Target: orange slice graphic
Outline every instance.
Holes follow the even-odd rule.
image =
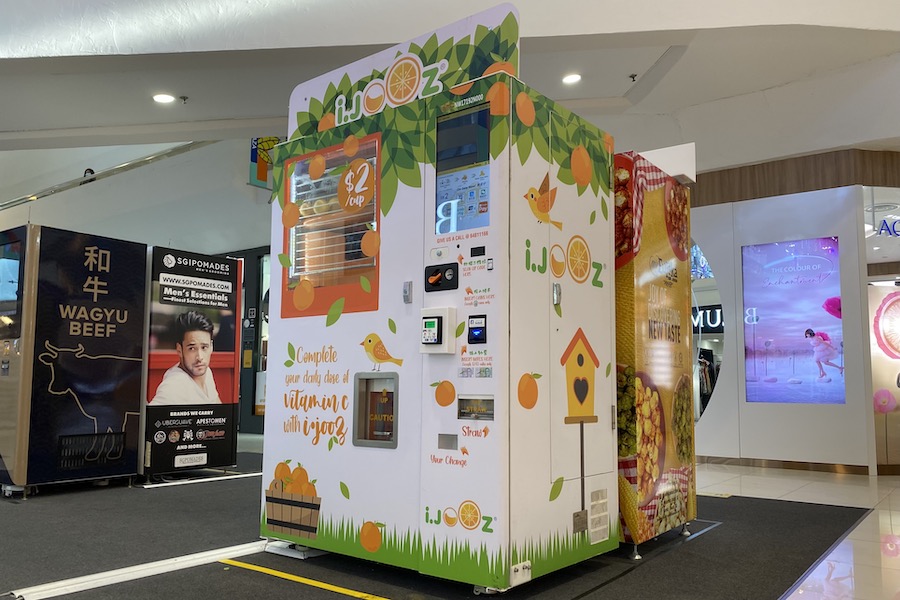
[[[471,530],[476,528],[481,523],[481,512],[477,504],[470,500],[465,500],[460,506],[458,512],[459,523],[466,529]]]
[[[404,56],[392,65],[385,76],[387,100],[393,105],[397,106],[405,104],[413,99],[417,93],[421,82],[422,66],[418,59],[411,56]]]
[[[591,257],[589,248],[585,240],[580,236],[577,235],[572,237],[567,247],[567,262],[570,274],[577,283],[581,283],[587,280],[590,272],[591,262]]]

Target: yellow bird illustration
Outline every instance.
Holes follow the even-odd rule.
[[[562,232],[562,222],[551,220],[549,213],[555,203],[555,199],[557,188],[550,188],[549,179],[549,173],[544,178],[539,189],[531,187],[525,197],[533,213],[541,223],[549,223],[556,227]]]
[[[380,370],[381,363],[390,362],[398,366],[402,366],[403,360],[392,357],[384,345],[379,336],[375,333],[370,333],[360,344],[364,349],[369,359],[373,361],[373,370]]]

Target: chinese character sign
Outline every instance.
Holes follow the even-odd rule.
[[[28,473],[28,482],[32,484],[64,480],[129,474],[137,471],[138,432],[142,390],[144,312],[146,281],[146,245],[43,227],[40,233]]]

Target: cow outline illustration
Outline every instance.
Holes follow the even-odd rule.
[[[62,396],[71,395],[79,411],[88,419],[92,421],[95,436],[101,433],[114,433],[112,424],[107,421],[105,431],[100,431],[100,420],[96,414],[91,414],[85,406],[78,394],[71,386],[65,384],[65,389],[57,389],[57,381],[56,362],[63,353],[71,353],[72,357],[78,359],[97,360],[101,359],[128,362],[142,362],[141,358],[118,356],[105,354],[93,355],[87,353],[83,345],[79,343],[75,348],[63,348],[52,345],[49,340],[45,340],[44,344],[46,351],[38,355],[38,360],[50,369],[50,380],[47,387],[47,392],[56,396]],[[97,461],[105,450],[107,459],[114,460],[121,458],[124,451],[124,444],[115,452],[115,444],[107,449],[105,436],[99,448],[96,448],[97,441],[95,437],[90,448],[85,455],[85,461]],[[125,433],[129,416],[139,416],[139,411],[123,411],[120,432]]]

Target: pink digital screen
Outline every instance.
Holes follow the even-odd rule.
[[[746,398],[748,402],[784,403],[845,404],[843,337],[841,311],[838,237],[823,237],[742,247],[744,349],[746,376]]]

